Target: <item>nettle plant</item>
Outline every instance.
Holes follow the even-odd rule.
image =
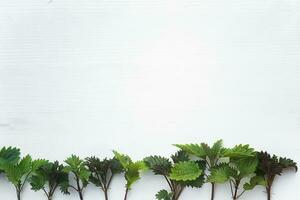
[[[41,159],[36,160],[32,160],[31,156],[28,155],[23,158],[22,159],[15,162],[10,162],[2,163],[1,166],[1,170],[3,170],[9,182],[11,182],[14,186],[16,190],[17,198],[19,200],[21,200],[21,194],[25,185],[30,178],[33,173],[41,166],[48,162],[48,161]]]
[[[90,173],[89,181],[95,185],[97,187],[98,187],[104,192],[105,200],[109,200],[108,193],[113,177],[117,174],[122,173],[123,169],[119,161],[115,158],[109,159],[106,158],[102,160],[96,157],[87,157],[86,160],[85,164],[89,170],[91,174]]]
[[[146,170],[147,168],[144,162],[142,161],[138,161],[134,162],[128,155],[122,154],[116,151],[113,151],[114,154],[116,159],[119,161],[123,169],[124,177],[125,175],[126,184],[125,189],[126,187],[125,193],[124,200],[126,200],[128,196],[128,192],[132,189],[132,185],[141,178],[141,172],[142,170]]]
[[[21,200],[21,194],[28,181],[33,191],[42,191],[48,200],[52,200],[55,193],[59,188],[63,194],[69,194],[69,189],[73,189],[78,193],[80,200],[83,200],[83,193],[89,182],[102,190],[104,194],[105,200],[110,199],[108,194],[113,178],[116,174],[123,173],[126,181],[124,200],[127,200],[128,194],[132,187],[141,177],[141,171],[149,169],[156,175],[162,176],[165,180],[170,189],[161,189],[156,195],[156,200],[179,200],[181,195],[185,188],[190,187],[200,188],[205,183],[211,183],[211,199],[213,200],[215,195],[215,184],[229,183],[232,199],[236,200],[243,196],[246,191],[251,190],[259,185],[264,186],[267,194],[267,199],[271,200],[272,189],[275,179],[285,171],[291,169],[298,170],[297,165],[293,160],[287,158],[274,156],[266,152],[258,152],[247,145],[237,145],[232,148],[224,148],[221,139],[210,146],[205,143],[197,144],[176,144],[181,149],[169,158],[158,156],[150,156],[145,158],[141,161],[134,161],[128,156],[113,150],[114,158],[110,159],[105,158],[89,157],[83,160],[77,156],[73,155],[65,160],[66,166],[61,165],[58,161],[52,162],[42,159],[33,160],[29,155],[21,158],[19,149],[11,147],[3,147],[0,151],[0,174],[3,173],[16,189],[17,200]],[[75,178],[70,182],[69,177]]]
[[[208,182],[222,183],[229,182],[232,199],[235,200],[239,199],[247,190],[253,189],[253,187],[249,185],[248,181],[251,177],[255,176],[255,172],[258,164],[258,161],[256,153],[254,149],[249,147],[249,145],[238,145],[233,148],[229,149],[225,149],[223,156],[229,159],[223,162],[225,163],[221,163],[211,169],[211,173],[208,178]]]
[[[64,172],[69,174],[69,173],[73,174],[73,177],[76,185],[74,186],[70,184],[69,183],[68,187],[73,189],[78,192],[78,193],[80,200],[83,200],[83,192],[85,188],[86,188],[89,182],[90,172],[85,165],[85,161],[81,159],[77,156],[76,155],[72,155],[72,156],[66,159],[65,162],[68,165],[66,166],[65,166],[63,170]]]
[[[249,184],[249,187],[253,187],[256,185],[264,185],[267,193],[267,200],[271,200],[272,188],[275,179],[278,175],[282,175],[283,171],[290,169],[294,169],[297,173],[298,167],[297,169],[297,164],[292,160],[287,158],[279,157],[275,155],[271,156],[269,153],[265,152],[259,152],[257,153],[258,159],[258,166],[256,172],[256,176],[254,176],[251,180]]]
[[[30,181],[31,189],[35,191],[43,191],[48,200],[52,200],[55,192],[59,187],[61,191],[61,192],[65,194],[69,194],[68,189],[69,183],[68,174],[63,171],[64,170],[64,166],[58,163],[60,162],[56,161],[54,162],[49,162],[39,167],[34,173],[35,174],[31,176]]]
[[[221,140],[216,141],[211,147],[207,144],[206,143],[196,144],[175,144],[175,146],[181,149],[191,155],[206,163],[206,167],[208,174],[205,174],[205,177],[209,177],[208,176],[214,168],[219,165],[224,157],[224,153],[225,149],[223,146],[223,141]],[[211,200],[214,200],[215,194],[215,184],[217,183],[212,180],[210,182],[209,179],[205,180],[211,183]]]
[[[155,175],[159,175],[163,176],[167,183],[170,189],[169,191],[164,189],[159,191],[156,195],[156,199],[161,200],[178,200],[185,187],[188,187],[186,186],[201,188],[204,182],[204,175],[203,173],[205,169],[205,163],[202,161],[194,161],[190,160],[189,155],[183,151],[179,151],[171,156],[171,160],[167,158],[159,156],[150,156],[143,159],[147,167],[152,170]]]

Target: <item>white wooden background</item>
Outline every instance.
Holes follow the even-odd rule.
[[[117,149],[138,159],[150,154],[168,155],[177,150],[170,144],[193,142],[212,141],[223,138],[228,146],[238,143],[248,143],[257,148],[288,156],[300,162],[300,1],[293,0],[108,0],[0,0],[0,145],[11,145],[21,147],[24,155],[29,153],[37,157],[62,160],[73,153],[85,157],[90,155],[111,156],[111,149]],[[156,192],[166,186],[163,179],[147,174],[135,185],[129,196],[129,200],[153,200]],[[288,173],[275,183],[274,200],[300,200],[300,176]],[[183,193],[182,200],[209,199],[209,186],[199,189],[188,189]],[[1,176],[0,183],[0,199],[11,200],[15,199],[14,189]],[[124,180],[119,176],[113,183],[111,194],[112,200],[122,200]],[[217,188],[216,200],[230,200],[228,184]],[[263,189],[258,187],[255,191],[245,194],[243,199],[265,200]],[[86,200],[102,199],[102,193],[90,185],[86,192]],[[24,192],[24,200],[44,200],[42,193],[29,191],[29,185]],[[56,195],[57,199],[78,199],[75,193],[67,197]]]

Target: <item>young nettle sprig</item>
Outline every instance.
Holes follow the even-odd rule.
[[[168,184],[170,189],[169,191],[164,189],[159,191],[156,195],[156,199],[161,200],[178,200],[181,194],[185,187],[189,186],[198,188],[202,186],[204,182],[204,177],[203,173],[205,169],[205,164],[201,161],[194,161],[190,160],[188,155],[182,151],[178,151],[177,153],[171,156],[171,160],[167,158],[159,156],[150,156],[145,158],[144,161],[147,167],[152,170],[155,175],[159,175],[163,176]]]
[[[298,168],[296,162],[290,159],[281,157],[277,157],[276,155],[271,156],[269,153],[265,152],[259,152],[257,153],[258,157],[258,166],[256,172],[256,176],[253,177],[247,187],[252,188],[250,187],[255,187],[255,185],[261,185],[265,186],[267,194],[267,200],[271,200],[272,187],[276,176],[281,175],[284,171],[289,169],[293,169],[297,172]]]
[[[72,155],[72,156],[66,159],[65,162],[68,165],[64,167],[64,172],[73,174],[75,181],[76,185],[74,186],[70,184],[71,185],[67,186],[73,189],[78,192],[78,193],[80,200],[83,200],[83,192],[86,187],[87,187],[90,175],[90,171],[86,168],[84,160],[80,159],[78,156]]]
[[[211,169],[211,173],[208,178],[208,182],[223,183],[229,181],[232,198],[234,200],[236,200],[242,196],[246,190],[254,189],[246,186],[248,186],[247,180],[255,175],[256,168],[257,168],[258,161],[255,150],[247,145],[238,145],[233,148],[225,149],[224,156],[228,158],[228,161],[220,164],[216,166]]]
[[[21,193],[25,185],[30,178],[33,173],[41,166],[48,162],[48,161],[41,159],[36,160],[32,160],[31,156],[28,155],[16,162],[8,162],[1,164],[1,170],[3,170],[5,174],[8,179],[14,186],[16,190],[17,198],[19,200],[21,200]]]
[[[223,148],[223,140],[219,140],[213,144],[211,148],[207,143],[195,144],[176,144],[175,146],[181,149],[191,155],[197,157],[200,161],[205,161],[206,165],[206,168],[209,174],[211,173],[211,170],[219,164],[221,160],[224,156],[224,152],[225,148]],[[211,200],[214,200],[215,192],[215,182],[211,181]],[[206,177],[209,175],[205,175]]]
[[[61,192],[65,194],[69,194],[68,189],[69,184],[68,173],[63,172],[64,166],[60,165],[58,161],[54,161],[56,162],[50,162],[43,165],[38,168],[34,173],[30,179],[30,183],[31,187],[32,190],[37,191],[42,190],[46,196],[48,200],[52,200],[55,192],[59,187],[61,191]]]
[[[133,189],[132,188],[132,185],[141,178],[141,172],[142,170],[146,170],[147,168],[144,162],[143,161],[139,161],[133,162],[131,158],[127,155],[116,152],[118,151],[113,151],[114,154],[116,159],[119,161],[123,169],[124,174],[125,176],[126,184],[125,189],[126,187],[125,193],[124,200],[126,200],[128,195],[129,190]]]
[[[89,181],[95,185],[97,187],[98,187],[104,192],[105,200],[109,200],[108,193],[109,189],[113,178],[115,174],[121,173],[123,169],[119,161],[115,158],[109,159],[106,158],[102,160],[96,157],[87,157],[85,163],[91,173],[90,176]]]

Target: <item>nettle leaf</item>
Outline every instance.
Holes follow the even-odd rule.
[[[113,151],[114,154],[116,159],[120,162],[123,167],[126,168],[131,162],[132,164],[132,161],[130,157],[128,155],[122,154],[116,151]]]
[[[207,143],[195,144],[188,144],[182,145],[178,144],[174,145],[181,149],[187,153],[188,153],[204,160],[206,160],[210,167],[212,167],[217,164],[218,164],[219,160],[223,157],[224,150],[223,145],[223,141],[221,140],[219,140],[213,144],[211,148]]]
[[[195,180],[181,181],[179,182],[180,184],[188,187],[197,188],[201,188],[205,182],[205,178],[203,173],[202,175],[201,175],[197,178]]]
[[[175,144],[175,146],[192,155],[205,159],[206,155],[206,153],[203,148],[202,145],[196,144]]]
[[[36,176],[32,176],[30,180],[31,189],[35,191],[37,191],[43,189],[46,183],[46,178],[44,176],[40,175],[34,175]]]
[[[258,154],[259,164],[258,169],[259,167],[260,172],[267,175],[267,176],[272,177],[277,175],[281,175],[283,171],[283,166],[279,163],[278,158],[278,157],[274,155],[272,156],[266,152],[259,152]]]
[[[60,182],[59,186],[60,188],[61,193],[66,194],[70,194],[69,189],[70,186],[68,176],[66,176],[64,180]]]
[[[259,165],[258,167],[259,173],[263,173],[269,177],[280,175],[282,174],[283,170],[291,168],[294,168],[296,172],[297,170],[297,164],[293,160],[286,158],[279,157],[279,158],[275,155],[272,156],[266,152],[261,152],[257,153],[259,161]]]
[[[298,170],[297,163],[292,160],[288,158],[284,158],[280,157],[279,160],[280,165],[284,168],[282,169],[294,168],[297,173]]]
[[[89,181],[98,187],[100,187],[103,191],[107,191],[109,187],[110,181],[115,174],[120,173],[121,173],[123,169],[119,161],[113,158],[114,159],[108,159],[106,158],[102,160],[98,159],[100,158],[92,157],[88,157],[90,158],[86,158],[86,162],[85,163],[91,173],[89,179]]]
[[[142,170],[146,170],[147,168],[146,163],[145,165],[144,161],[139,161],[133,162],[131,158],[127,155],[116,152],[118,151],[113,151],[114,155],[115,153],[115,158],[120,162],[124,170],[126,183],[126,187],[127,189],[131,189],[133,184],[138,180],[141,178],[140,174]]]
[[[20,157],[20,149],[12,147],[7,147],[9,148],[3,147],[0,151],[0,164],[3,163],[15,163],[19,161]]]
[[[202,169],[200,169],[199,165],[194,161],[186,161],[184,162],[180,162],[175,164],[173,168],[171,169],[170,178],[170,179],[178,181],[188,181],[197,179],[202,173],[203,172]]]
[[[201,145],[204,150],[207,157],[208,157],[210,161],[213,165],[216,164],[217,159],[223,155],[224,148],[223,147],[223,142],[222,140],[218,140],[218,141],[214,143],[212,147],[211,148],[208,144],[204,143],[201,143]]]
[[[64,161],[68,165],[64,167],[63,172],[68,173],[73,173],[76,181],[81,182],[82,185],[80,187],[82,188],[76,188],[80,190],[81,190],[87,186],[88,184],[89,179],[90,175],[90,171],[86,168],[84,160],[80,159],[79,157],[75,155],[72,155]]]
[[[36,159],[38,160],[33,160],[31,164],[32,166],[32,171],[35,171],[42,166],[47,164],[50,162],[48,160],[42,159]]]
[[[20,196],[24,185],[32,175],[32,174],[36,168],[37,167],[41,167],[39,166],[46,163],[49,161],[43,160],[32,160],[32,158],[28,155],[27,155],[19,161],[14,163],[10,162],[2,163],[1,168],[4,172],[8,180],[15,186],[18,196]]]
[[[224,183],[230,179],[230,177],[234,177],[237,176],[237,172],[238,173],[235,169],[231,167],[227,164],[221,164],[211,169],[211,173],[209,177],[208,178],[208,182],[219,183]]]
[[[181,150],[179,152],[178,150],[175,154],[171,155],[172,161],[175,163],[183,162],[185,161],[189,161],[190,159],[188,153],[184,152],[186,151]]]
[[[65,167],[65,171],[68,172],[78,172],[83,168],[85,168],[84,163],[84,161],[77,156],[76,155],[72,155],[66,159],[65,162],[68,165]]]
[[[289,169],[295,169],[297,172],[297,165],[293,160],[285,158],[279,158],[275,155],[271,156],[269,153],[265,152],[261,152],[257,153],[259,161],[258,166],[256,173],[259,176],[263,177],[265,182],[265,186],[269,198],[271,195],[271,190],[275,177],[282,174],[284,170]]]
[[[34,175],[30,178],[30,184],[33,190],[37,191],[39,190],[43,190],[48,196],[52,196],[58,186],[61,187],[61,191],[66,194],[68,194],[68,190],[64,186],[65,184],[69,184],[68,178],[68,174],[64,172],[63,173],[64,166],[60,165],[58,161],[54,161],[56,162],[49,162],[42,165],[36,170],[35,171]],[[46,188],[48,186],[49,190],[50,191],[46,192]],[[39,163],[42,161],[39,161],[35,163],[35,165],[39,162]]]
[[[240,144],[241,145],[236,145],[235,147],[231,148],[226,148],[224,151],[224,157],[236,158],[253,157],[255,156],[255,150],[248,145],[244,145]]]
[[[173,194],[168,192],[169,191],[164,190],[160,190],[156,195],[156,199],[159,200],[172,200],[172,198]]]
[[[138,180],[141,178],[140,173],[141,170],[145,170],[146,168],[146,166],[144,162],[142,161],[138,161],[136,162],[130,163],[127,167],[125,173],[125,177],[127,182],[126,187],[129,189],[131,189],[132,185]]]
[[[69,183],[68,174],[63,171],[65,166],[61,165],[60,165],[58,161],[54,161],[56,162],[49,162],[45,163],[42,165],[37,169],[36,169],[34,173],[30,179],[30,184],[33,190],[37,191],[42,189],[44,193],[45,192],[47,196],[52,196],[58,187],[60,187],[60,190],[65,194],[69,194],[68,189]],[[34,165],[41,163],[41,160],[38,160]],[[46,191],[47,189],[48,187],[48,191]]]
[[[11,163],[6,163],[6,164],[2,166],[2,170],[3,170],[9,182],[10,182],[14,185],[16,186],[17,185],[20,183],[22,178],[24,174],[20,171],[18,166]]]
[[[144,162],[148,168],[152,170],[156,175],[169,175],[169,174],[171,170],[172,164],[170,160],[166,158],[159,156],[150,156],[145,158],[144,157]]]
[[[123,172],[123,168],[121,164],[116,158],[112,158],[111,160],[110,158],[110,169],[113,174],[118,174],[122,172]]]
[[[257,185],[266,186],[266,182],[264,178],[265,177],[259,176],[255,176],[251,178],[249,182],[244,184],[243,188],[246,190],[250,190],[254,189]]]
[[[255,173],[258,163],[258,159],[255,157],[245,157],[247,158],[243,158],[236,160],[231,161],[231,164],[237,169],[240,178],[244,178],[250,175]]]

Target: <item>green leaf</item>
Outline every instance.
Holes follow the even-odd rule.
[[[44,163],[48,162],[44,160],[39,160],[33,161],[31,157],[32,156],[27,155],[18,162],[16,163],[8,163],[2,164],[1,168],[5,173],[6,176],[11,183],[20,189],[22,189],[21,186],[29,179],[36,168],[35,167],[40,163]]]
[[[145,161],[139,161],[133,162],[131,158],[128,156],[124,154],[118,153],[117,151],[113,151],[113,152],[115,155],[115,159],[117,159],[121,164],[124,169],[126,182],[126,187],[127,189],[131,189],[133,184],[138,180],[140,179],[140,174],[141,170],[144,170],[148,168],[144,162]]]
[[[230,148],[225,149],[224,153],[224,157],[237,158],[250,157],[254,157],[255,155],[255,150],[248,145],[243,145],[242,144],[238,145],[234,146],[236,147]]]
[[[60,190],[63,194],[70,194],[70,192],[68,191],[70,184],[69,186],[69,181],[67,176],[66,179],[61,181],[59,184]]]
[[[194,180],[184,181],[180,181],[180,185],[181,183],[182,185],[194,188],[201,188],[205,182],[205,179],[203,174],[201,175],[196,179]]]
[[[220,154],[223,150],[223,140],[219,140],[215,142],[212,147],[211,150],[212,151],[214,155]]]
[[[126,188],[131,189],[132,185],[138,180],[141,178],[140,175],[140,171],[146,169],[146,167],[143,161],[138,161],[134,163],[130,163],[129,166],[128,164],[125,173],[125,178],[127,182],[126,187]]]
[[[279,160],[280,165],[284,168],[282,169],[294,168],[297,173],[298,170],[297,163],[292,160],[288,158],[284,158],[280,157]]]
[[[172,200],[172,198],[173,194],[168,192],[169,191],[164,190],[160,190],[156,195],[156,199],[159,200]]]
[[[18,169],[20,170],[21,174],[24,174],[28,173],[32,170],[31,165],[32,167],[32,159],[30,155],[25,156],[23,159],[22,159],[18,165]]]
[[[15,163],[19,161],[20,157],[20,149],[19,149],[12,147],[7,147],[9,148],[3,147],[0,151],[0,164],[4,162],[13,163]]]
[[[109,160],[110,164],[110,169],[113,174],[118,174],[122,172],[123,170],[123,168],[121,164],[117,159],[113,158]]]
[[[259,176],[255,176],[251,178],[249,183],[245,183],[243,187],[246,190],[251,190],[253,189],[258,185],[266,186],[266,182],[264,178],[264,177]]]
[[[198,178],[202,173],[203,172],[199,167],[197,163],[193,161],[186,161],[184,162],[180,162],[175,164],[173,168],[171,169],[170,178],[177,181],[185,181],[194,180]]]
[[[218,141],[214,143],[212,147],[211,147],[207,144],[206,143],[196,144],[175,145],[184,151],[190,154],[200,158],[207,161],[209,166],[212,167],[216,165],[223,156],[224,151],[223,144],[222,140],[218,140]]]
[[[37,191],[45,188],[46,182],[47,177],[44,176],[44,174],[35,174],[37,175],[33,175],[30,179],[30,183],[31,187],[32,190]]]
[[[106,158],[102,160],[98,159],[100,158],[92,157],[88,157],[90,158],[86,158],[86,162],[85,163],[91,173],[89,179],[89,181],[98,187],[99,187],[104,191],[108,190],[110,182],[110,181],[115,174],[120,173],[122,172],[123,168],[118,160],[114,159],[108,159]]]
[[[30,181],[31,189],[36,191],[41,190],[46,191],[48,185],[48,193],[54,193],[57,187],[55,186],[57,185],[61,187],[61,191],[65,194],[68,194],[68,187],[64,187],[69,185],[68,173],[63,172],[64,166],[59,164],[58,160],[53,163],[49,162],[45,163],[35,170],[34,174],[30,179]],[[35,165],[35,167],[43,162],[42,160],[38,160],[32,165]]]
[[[206,155],[206,153],[203,148],[202,145],[196,144],[175,144],[175,146],[192,155],[205,159]]]
[[[115,159],[117,159],[121,164],[124,168],[128,168],[127,167],[131,162],[132,164],[132,161],[130,157],[128,155],[122,154],[116,151],[113,151],[114,155],[115,155]]]
[[[79,189],[77,185],[77,190],[81,190],[87,186],[88,184],[89,179],[90,175],[90,171],[86,168],[84,160],[80,159],[79,157],[75,155],[72,155],[64,161],[68,165],[64,167],[63,172],[68,173],[73,173],[76,180],[78,177],[79,181],[80,179],[81,185]],[[62,189],[64,189],[63,187]]]
[[[80,170],[80,169],[84,167],[84,161],[79,158],[79,157],[75,155],[71,155],[71,157],[68,157],[65,161],[65,162],[68,166],[65,168],[66,172],[76,172]]]
[[[179,151],[178,151],[173,155],[171,155],[171,157],[174,163],[185,162],[183,161],[188,161],[190,160],[189,156],[185,151],[181,150]]]
[[[171,170],[172,164],[169,159],[159,156],[150,156],[145,158],[144,157],[144,161],[147,167],[152,170],[155,174],[160,175],[164,175],[168,176]]]
[[[49,161],[44,159],[36,159],[38,160],[33,160],[31,164],[32,166],[32,171],[34,171],[41,167],[41,166],[45,165],[49,163]]]
[[[246,177],[254,173],[255,173],[258,163],[258,159],[255,157],[248,157],[244,158],[233,161],[233,163],[236,168],[239,172],[239,176],[242,178]]]
[[[230,179],[230,177],[236,177],[237,175],[237,171],[229,166],[230,165],[225,164],[221,164],[211,169],[211,173],[209,177],[208,178],[208,182],[217,183],[224,183]]]

